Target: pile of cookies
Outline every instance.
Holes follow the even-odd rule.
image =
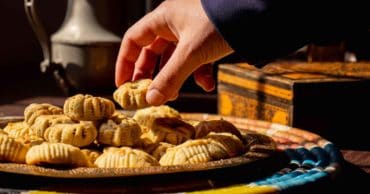
[[[117,111],[114,102],[105,98],[89,95],[77,94],[66,99],[63,108],[50,104],[29,104],[24,111],[24,121],[8,123],[6,127],[0,131],[0,160],[5,162],[22,163],[33,165],[53,166],[113,168],[131,168],[151,166],[164,166],[200,163],[229,158],[243,154],[249,149],[246,140],[236,128],[229,122],[221,120],[195,122],[182,119],[178,111],[166,105],[158,106],[149,106],[145,100],[145,94],[151,80],[141,80],[134,82],[129,82],[124,84],[114,92],[113,99],[125,110],[136,110],[133,116],[129,116],[122,111]]]

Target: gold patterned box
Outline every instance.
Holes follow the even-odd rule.
[[[218,112],[220,115],[235,116],[253,119],[264,120],[310,130],[335,138],[337,133],[342,138],[343,134],[338,133],[338,130],[347,131],[355,127],[367,126],[366,121],[370,119],[361,112],[369,112],[370,108],[370,63],[345,63],[337,62],[315,63],[284,61],[270,64],[259,70],[253,66],[246,64],[220,64],[218,74]],[[332,134],[334,129],[336,134]]]

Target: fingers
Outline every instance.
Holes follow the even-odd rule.
[[[195,70],[193,74],[196,84],[198,85],[206,91],[209,92],[215,89],[215,82],[213,76],[213,67],[211,64],[207,64],[200,67],[196,70]]]
[[[120,49],[117,59],[115,73],[116,71],[116,85],[118,86],[126,81],[131,80],[134,69],[135,63],[137,60],[143,47],[149,44],[154,40],[156,36],[149,30],[144,30],[140,33],[136,33],[137,29],[140,24],[134,26],[129,30],[127,32],[123,38]],[[143,26],[143,28],[148,28],[147,26]]]
[[[173,101],[177,99],[179,94],[177,93],[175,94],[171,97],[170,96],[169,101]]]
[[[134,65],[137,58],[141,50],[141,48],[131,41],[126,40],[126,42],[122,41],[121,47],[119,53],[117,57],[115,73],[115,82],[117,87],[121,85],[123,83],[129,80],[130,80],[134,70]],[[129,50],[125,48],[129,48],[131,50]]]
[[[145,64],[149,59],[153,57],[150,52],[145,51],[144,47],[149,45],[155,42],[157,36],[170,41],[176,39],[164,20],[159,14],[153,13],[149,13],[131,27],[125,34],[122,40],[116,63],[115,78],[116,85],[118,86],[127,81],[132,79],[135,68],[135,64],[139,57],[142,50],[144,55],[141,60],[140,64]]]
[[[149,89],[147,94],[146,99],[148,103],[155,106],[163,104],[171,99],[175,99],[182,85],[187,78],[192,72],[193,68],[196,64],[187,63],[188,49],[185,48],[187,47],[183,45],[182,46],[180,42],[176,47],[173,53],[168,60],[161,70],[154,79]]]
[[[133,76],[133,80],[136,80],[144,78],[151,78],[157,62],[157,60],[159,57],[166,49],[171,43],[164,39],[159,37],[157,37],[151,44],[143,48],[135,64],[135,66]]]

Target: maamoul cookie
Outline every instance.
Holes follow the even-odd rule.
[[[7,161],[17,163],[24,163],[26,154],[29,148],[29,147],[19,142],[12,138],[5,135],[0,135],[0,161]]]
[[[249,147],[249,152],[271,152],[275,150],[276,150],[276,142],[270,137],[269,136],[258,133],[247,133],[246,132],[245,137],[246,146]]]
[[[93,165],[95,161],[102,153],[99,151],[91,149],[83,149],[81,150],[82,152],[86,157],[89,160],[90,166],[94,166]]]
[[[89,145],[94,141],[97,136],[97,130],[93,124],[92,122],[84,121],[86,122],[81,121],[80,123],[68,124],[57,124],[46,129],[44,135],[44,139],[49,142],[56,143],[61,143],[70,144],[79,147],[83,147]]]
[[[38,145],[46,141],[42,138],[34,135],[29,135],[29,134],[22,137],[16,138],[16,140],[24,144],[24,145],[32,147],[33,146]]]
[[[185,122],[180,119],[174,118],[158,118],[153,121],[152,127],[144,134],[143,133],[143,138],[149,139],[152,143],[156,144],[160,142],[165,142],[176,145],[180,144],[188,140],[193,138],[195,133],[195,130],[193,126]]]
[[[216,141],[221,143],[225,148],[227,151],[229,155],[229,157],[234,157],[246,152],[246,147],[243,143],[238,137],[233,134],[229,133],[219,133],[211,132],[204,138],[208,138]]]
[[[168,148],[171,148],[175,146],[175,145],[164,142],[160,142],[156,147],[151,153],[151,155],[159,161],[161,157],[165,154]]]
[[[8,123],[4,129],[3,129],[6,133],[7,131],[8,136],[14,138],[18,138],[23,137],[29,134],[30,128],[28,124],[22,121],[18,121],[20,122],[12,122]]]
[[[115,108],[114,103],[110,100],[105,98],[99,97],[95,97],[91,95],[86,95],[78,94],[73,96],[66,99],[63,109],[65,114],[74,120],[79,120],[92,121],[99,120],[104,118],[108,118],[112,115],[115,110]]]
[[[31,129],[29,125],[27,123],[23,122],[19,121],[21,122],[8,123],[4,130],[5,131],[1,130],[1,132],[6,133],[9,137],[13,138],[17,141],[24,144],[24,145],[29,146],[37,145],[43,142],[44,142],[43,138],[36,136],[31,134]],[[46,115],[42,115],[38,117],[37,118],[44,116]]]
[[[151,79],[142,79],[135,81],[131,82],[127,82],[123,84],[114,92],[113,97],[116,102],[124,109],[129,110],[133,110],[140,109],[146,107],[150,106],[149,105],[146,100],[146,96],[147,90],[152,81]]]
[[[27,124],[32,125],[37,117],[41,115],[52,115],[63,114],[63,109],[59,107],[46,103],[39,104],[35,103],[32,103],[25,108],[24,113],[24,119]]]
[[[132,116],[131,115],[127,115],[126,111],[125,113],[121,111],[116,110],[109,119],[110,119],[117,123],[121,122],[121,121],[126,119],[128,118],[132,118]]]
[[[243,137],[238,129],[231,123],[225,120],[211,120],[209,121],[202,121],[198,124],[195,127],[196,135],[195,133],[195,138],[200,138],[204,137],[211,132],[224,132],[231,133],[235,135],[242,140],[243,140]]]
[[[191,164],[202,163],[222,159],[229,158],[229,154],[227,149],[220,143],[211,139],[198,139],[194,140],[189,140],[184,143],[172,148],[167,149],[166,153],[162,156],[159,162],[162,166],[174,165]]]
[[[72,119],[65,115],[42,115],[38,117],[37,117],[33,124],[30,127],[30,134],[43,138],[46,129],[57,124],[75,123],[74,122]]]
[[[125,117],[121,116],[123,117],[115,117],[114,120],[109,119],[108,121],[104,123],[100,126],[97,139],[100,144],[115,146],[132,146],[139,145],[140,143],[141,129],[137,122],[133,119],[129,117]]]
[[[136,111],[133,117],[139,124],[149,128],[152,128],[153,123],[155,119],[160,118],[181,118],[180,113],[176,110],[167,105],[163,105],[159,106],[153,106],[146,108],[140,109]]]
[[[159,164],[157,160],[146,152],[128,147],[115,148],[111,147],[112,148],[105,149],[102,155],[99,156],[96,160],[94,164],[98,167],[101,168],[135,168],[153,166],[158,166]]]
[[[78,167],[84,167],[89,166],[89,161],[83,153],[79,148],[74,146],[62,143],[50,143],[46,142],[39,145],[34,146],[30,148],[26,155],[26,163],[34,165],[58,165]]]
[[[8,136],[8,133],[6,132],[2,129],[0,129],[0,135],[3,135]]]

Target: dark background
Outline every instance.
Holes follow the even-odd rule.
[[[62,91],[52,75],[40,73],[40,63],[43,59],[41,47],[27,19],[24,9],[24,1],[20,0],[18,1],[0,1],[0,23],[2,24],[0,32],[0,81],[2,87],[1,91],[0,104],[6,104],[13,103],[18,100],[31,97],[36,95],[41,96],[67,96]],[[147,12],[157,6],[162,1],[158,0],[151,1],[139,0],[132,1],[108,0],[113,3],[99,9],[97,14],[109,11],[109,17],[98,17],[100,24],[120,37],[122,37],[126,30]],[[57,31],[63,23],[68,0],[58,0],[54,1],[42,0],[35,1],[40,13],[40,16],[49,36]],[[186,102],[190,103],[187,99],[194,94],[205,94],[194,82],[190,77],[181,90],[182,96],[182,103],[184,103],[184,96]],[[204,98],[211,99],[212,112],[216,112],[215,102],[216,104],[216,91],[213,91]],[[110,93],[104,93],[103,96],[110,95]],[[190,110],[185,107],[185,111]]]
[[[42,74],[40,71],[40,63],[43,58],[41,48],[32,29],[27,20],[24,10],[24,3],[22,0],[8,1],[0,1],[0,84],[0,116],[9,116],[21,113],[24,107],[33,102],[35,95],[40,103],[52,99],[56,102],[60,102],[66,96],[59,87],[53,77],[48,74]],[[121,37],[129,26],[130,26],[141,17],[149,10],[156,6],[160,1],[156,0],[152,1],[148,0],[109,0],[121,5],[108,8],[110,9],[112,19],[106,18],[101,18],[101,23],[116,34]],[[174,107],[183,112],[206,112],[217,113],[217,91],[206,93],[196,86],[192,78],[189,78],[181,90],[180,98],[175,102],[173,102]],[[61,25],[63,21],[66,9],[67,0],[38,0],[36,4],[40,7],[41,16],[49,34],[54,33]],[[351,38],[347,45],[349,50],[355,52],[360,60],[369,60],[370,56],[370,38],[369,33],[364,33]],[[362,156],[350,152],[346,152],[345,159],[352,158],[356,159],[358,165],[368,169],[369,151],[365,151]],[[239,61],[238,57],[234,55],[217,62],[220,63],[234,61]],[[362,130],[367,130],[366,125]],[[145,3],[152,2],[151,5]],[[53,100],[48,102],[53,104]]]
[[[2,99],[27,97],[27,95],[64,95],[51,75],[41,73],[39,65],[43,58],[41,48],[32,29],[26,17],[24,9],[24,1],[18,0],[16,1],[0,1],[0,21],[1,25],[0,36],[0,81],[2,88],[1,93]],[[128,28],[147,12],[157,6],[162,0],[131,0],[127,1],[117,0],[109,0],[113,5],[109,7],[102,7],[99,11],[104,12],[108,11],[111,13],[109,18],[104,18],[98,17],[100,23],[105,27],[121,37]],[[58,30],[62,23],[65,15],[66,10],[67,0],[57,0],[53,1],[43,0],[37,0],[36,3],[40,11],[42,20],[49,35]],[[369,58],[370,38],[369,33],[364,33],[352,38],[347,45],[348,49],[355,52],[359,59],[364,59]],[[190,76],[181,90],[182,96],[197,94],[206,95],[208,99],[215,99],[216,90],[210,93],[206,93],[199,88]],[[215,63],[231,62],[241,60],[235,54]],[[218,70],[216,65],[215,72]],[[5,100],[6,104],[10,102]],[[214,107],[213,111],[217,110]]]
[[[16,1],[0,1],[0,21],[1,25],[0,29],[0,80],[1,86],[0,95],[0,105],[5,105],[26,98],[37,96],[66,96],[59,87],[52,75],[40,73],[40,63],[43,59],[41,47],[27,19],[24,9],[24,0],[18,0]],[[108,0],[112,3],[99,7],[98,13],[110,12],[109,16],[104,18],[98,16],[99,22],[106,28],[113,32],[121,38],[127,29],[149,11],[156,7],[163,0]],[[181,104],[181,111],[191,112],[192,111],[210,112],[214,113],[217,112],[217,90],[207,93],[195,84],[191,76],[181,89],[179,99],[171,103],[178,108]],[[62,25],[66,10],[67,0],[56,0],[52,1],[44,0],[36,0],[35,2],[40,11],[42,21],[49,35],[55,33]],[[370,60],[370,33],[365,32],[352,37],[347,42],[346,46],[348,50],[355,53],[359,60]],[[214,70],[215,76],[217,72],[217,64],[222,63],[239,62],[240,58],[235,54],[216,62]],[[284,59],[295,59],[306,60],[306,54],[301,52],[296,52]],[[107,96],[111,96],[112,91],[100,95]]]

